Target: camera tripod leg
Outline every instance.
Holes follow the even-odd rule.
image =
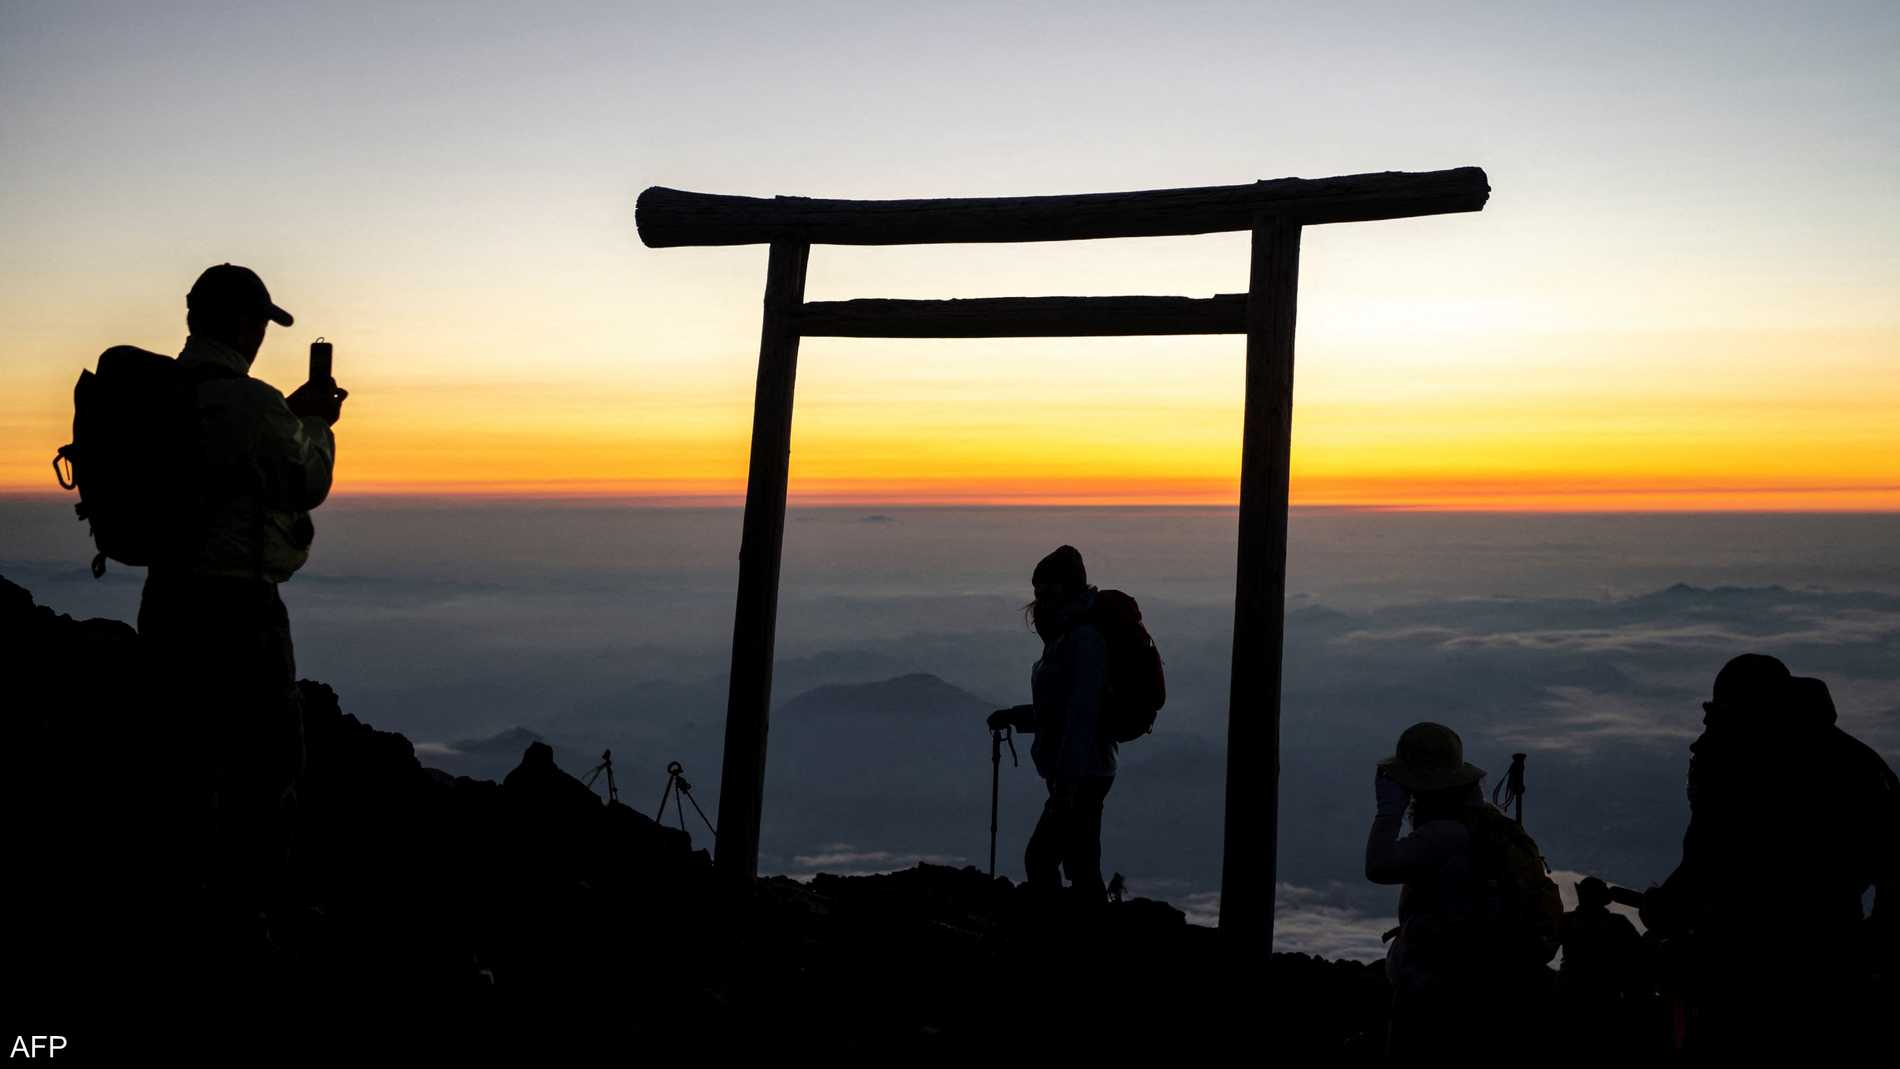
[[[674,782],[674,777],[669,775],[662,797],[661,802],[654,818],[656,823],[663,823],[664,814],[669,798],[673,792]]]

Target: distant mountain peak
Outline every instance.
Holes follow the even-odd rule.
[[[779,713],[790,717],[833,715],[870,716],[917,716],[962,715],[993,708],[993,704],[928,672],[914,672],[879,681],[828,684],[813,688],[791,698],[779,707]]]
[[[517,756],[534,743],[545,741],[542,736],[524,727],[517,726],[485,738],[459,740],[450,744],[454,751],[464,754],[510,753]]]

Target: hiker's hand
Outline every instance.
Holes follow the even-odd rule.
[[[1409,792],[1382,769],[1375,774],[1375,793],[1379,815],[1402,815],[1409,801]]]
[[[988,715],[986,723],[990,730],[1000,730],[1011,726],[1013,709],[999,709]]]
[[[301,386],[286,399],[290,411],[300,417],[319,417],[332,427],[340,418],[340,409],[349,392],[337,386],[334,379],[326,379],[321,382],[307,382]]]

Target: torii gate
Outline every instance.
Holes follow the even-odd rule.
[[[651,187],[637,199],[636,226],[647,247],[770,244],[738,584],[715,860],[720,871],[756,877],[796,366],[800,339],[805,336],[943,338],[1241,334],[1247,337],[1236,597],[1231,674],[1220,927],[1234,949],[1265,954],[1271,950],[1276,860],[1280,706],[1294,345],[1300,236],[1303,226],[1482,210],[1489,194],[1487,176],[1476,166],[1424,173],[1389,172],[1316,179],[1287,178],[1242,185],[1064,196],[876,201],[720,196]],[[1195,234],[1252,230],[1249,292],[1203,299],[1134,296],[804,302],[809,246],[1045,241]]]

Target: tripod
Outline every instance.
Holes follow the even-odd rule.
[[[600,763],[589,773],[583,782],[590,788],[603,771],[606,776],[608,799],[609,804],[617,803],[617,788],[615,782],[610,749],[603,751]]]
[[[673,800],[681,831],[685,832],[684,806],[681,800],[691,805],[717,840],[718,831],[692,796],[692,786],[683,775],[683,767],[679,761],[672,761],[667,767],[668,779],[655,820],[662,823],[669,798]]]

